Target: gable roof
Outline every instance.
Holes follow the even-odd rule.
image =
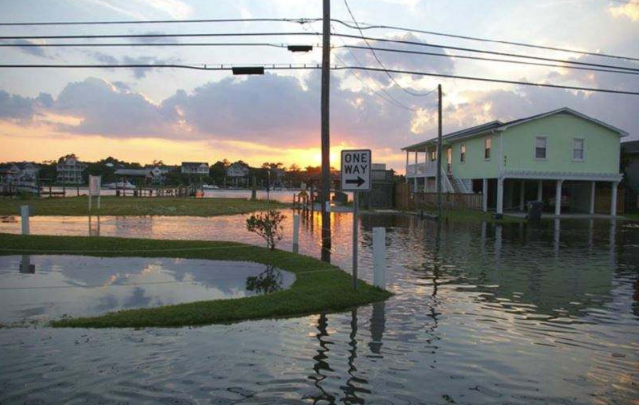
[[[447,134],[443,135],[442,139],[449,141],[482,135],[492,131],[503,131],[509,128],[539,119],[545,118],[554,115],[563,113],[572,115],[589,121],[597,125],[601,126],[618,133],[622,137],[626,137],[628,133],[618,128],[586,115],[569,108],[566,107],[539,114],[506,122],[502,122],[497,120]],[[430,145],[436,144],[437,140],[435,137],[426,141],[405,147],[400,150],[411,151],[421,150]]]

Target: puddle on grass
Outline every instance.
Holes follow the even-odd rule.
[[[293,274],[267,265],[249,262],[164,258],[111,257],[107,258],[82,256],[42,255],[0,256],[0,324],[47,321],[65,316],[91,316],[124,309],[143,308],[198,301],[238,298],[275,292],[290,286],[296,278]]]

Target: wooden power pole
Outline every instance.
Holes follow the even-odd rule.
[[[331,218],[330,213],[327,208],[330,200],[330,113],[329,109],[330,95],[330,0],[323,0],[323,36],[322,59],[321,98],[321,178],[321,191],[320,195],[321,199],[322,227],[322,259],[329,262],[331,247]]]
[[[438,129],[437,152],[437,177],[436,181],[437,189],[437,200],[438,220],[440,221],[442,217],[442,149],[442,89],[440,83],[438,86]]]

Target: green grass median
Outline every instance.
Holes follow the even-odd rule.
[[[253,201],[237,198],[187,198],[165,197],[144,198],[106,196],[101,198],[101,208],[97,210],[94,198],[94,208],[91,215],[122,216],[214,216],[240,214],[264,210],[271,208],[283,208],[287,205],[274,201],[259,200]],[[88,215],[88,201],[86,195],[81,197],[16,199],[4,198],[0,199],[0,215],[19,215],[20,206],[29,204],[33,209],[32,215],[39,216],[83,216]]]
[[[351,276],[337,267],[310,257],[279,250],[271,251],[261,247],[230,242],[188,241],[90,237],[29,236],[0,234],[0,255],[36,254],[97,256],[102,257],[159,257],[243,261],[249,261],[272,265],[295,274],[297,279],[290,288],[266,295],[234,299],[204,301],[142,309],[124,310],[91,317],[67,318],[51,321],[51,327],[85,327],[100,328],[123,327],[174,327],[203,325],[257,319],[302,316],[315,313],[340,311],[357,306],[385,300],[393,294],[359,281],[357,291],[352,290]]]

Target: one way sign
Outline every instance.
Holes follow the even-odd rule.
[[[344,191],[371,191],[371,150],[341,150],[341,189]]]

